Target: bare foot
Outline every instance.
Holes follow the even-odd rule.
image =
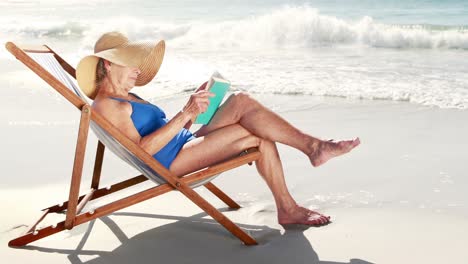
[[[309,155],[310,161],[314,167],[318,167],[326,162],[330,159],[347,153],[360,144],[360,138],[355,138],[357,139],[336,142],[330,141],[321,141],[318,146],[316,151]]]
[[[314,211],[296,205],[293,209],[287,211],[283,210],[278,210],[278,220],[279,224],[283,225],[294,224],[299,224],[317,226],[319,226],[330,223],[330,216],[326,216]]]

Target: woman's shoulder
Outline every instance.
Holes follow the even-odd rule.
[[[96,98],[93,102],[92,106],[93,110],[105,116],[111,116],[115,115],[126,114],[131,115],[132,109],[132,107],[130,103],[124,100],[116,100],[112,98],[108,97],[96,97]]]

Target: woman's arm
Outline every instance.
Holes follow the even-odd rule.
[[[156,153],[166,145],[167,145],[172,138],[189,122],[193,122],[197,115],[207,110],[209,103],[209,97],[215,96],[214,94],[203,90],[200,90],[190,96],[189,100],[183,109],[183,110],[176,114],[167,124],[148,135],[140,139],[139,145],[149,153]]]
[[[169,142],[189,121],[193,121],[199,113],[206,111],[209,103],[209,97],[214,96],[214,94],[204,91],[200,91],[192,95],[184,108],[184,109],[175,115],[167,124],[153,132],[143,137],[140,136],[131,119],[132,107],[129,102],[102,102],[95,110],[102,113],[106,118],[124,134],[141,147],[148,153],[152,154],[156,153],[169,143]]]
[[[169,143],[170,140],[183,128],[186,123],[190,121],[192,117],[191,117],[190,113],[184,111],[180,111],[165,125],[155,131],[140,139],[139,144],[145,151],[152,154],[156,153]]]

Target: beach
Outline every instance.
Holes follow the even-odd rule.
[[[229,93],[244,91],[301,130],[319,138],[341,140],[359,137],[362,144],[348,154],[333,159],[315,169],[304,154],[286,145],[277,144],[290,193],[300,205],[331,216],[332,223],[319,227],[297,226],[286,228],[278,224],[274,199],[254,166],[245,165],[222,174],[212,182],[242,206],[240,210],[231,210],[204,187],[196,188],[197,192],[258,241],[256,246],[246,246],[184,196],[174,191],[113,213],[109,215],[18,248],[7,247],[8,241],[22,234],[41,214],[40,210],[67,201],[80,119],[80,112],[4,49],[0,47],[0,85],[3,101],[0,107],[1,157],[0,209],[3,213],[0,222],[0,263],[314,263],[318,264],[417,263],[468,263],[468,224],[467,167],[468,157],[468,5],[466,1],[300,0],[179,1],[121,0],[57,1],[12,0],[0,3],[0,43],[11,41],[20,44],[46,44],[75,68],[82,57],[93,53],[93,45],[101,34],[108,31],[122,31],[132,40],[151,41],[166,40],[166,48],[163,63],[155,79],[143,87],[136,87],[133,92],[163,109],[169,119],[183,108],[191,93],[216,70],[232,83]],[[140,174],[106,149],[100,186],[105,187]],[[88,137],[80,194],[87,193],[91,181],[97,143],[96,136],[91,132]],[[154,186],[152,182],[147,181],[105,198],[94,200],[84,207],[84,212],[91,212],[103,205]],[[64,220],[65,214],[50,214],[37,228],[43,228]]]
[[[376,263],[463,263],[468,257],[464,247],[467,243],[468,211],[465,191],[467,184],[464,169],[468,141],[464,136],[468,131],[468,124],[458,122],[467,118],[467,112],[450,109],[445,110],[401,102],[375,101],[356,101],[339,98],[327,98],[269,95],[253,95],[260,101],[303,130],[323,138],[339,139],[359,136],[363,143],[350,153],[332,160],[320,167],[313,168],[306,157],[297,150],[280,144],[279,148],[288,186],[298,203],[332,216],[332,223],[322,227],[298,227],[286,230],[277,223],[275,206],[271,194],[253,166],[246,166],[224,173],[213,181],[243,207],[237,211],[229,211],[223,203],[202,187],[195,190],[258,240],[259,246],[247,247],[179,193],[173,192],[125,209],[87,224],[60,233],[18,249],[7,247],[7,241],[22,232],[38,215],[40,209],[66,200],[78,121],[78,111],[70,108],[68,114],[75,117],[62,124],[57,116],[50,119],[46,116],[41,119],[42,125],[6,124],[2,130],[15,135],[34,132],[35,137],[10,145],[8,151],[12,163],[25,153],[29,165],[10,164],[9,175],[14,175],[2,189],[2,200],[7,202],[2,203],[2,212],[12,211],[1,219],[1,254],[3,258],[26,264],[32,257],[40,263],[108,263],[149,262],[194,263],[212,262],[235,263]],[[106,151],[102,178],[103,186],[137,175],[135,171]],[[96,139],[90,134],[82,185],[83,194],[90,182]],[[185,96],[181,95],[155,102],[169,113],[175,113],[185,100]],[[149,187],[152,183],[147,182],[116,195],[112,199]],[[98,200],[85,207],[90,210],[109,200]],[[63,215],[44,220],[41,226],[52,224]],[[34,188],[29,188],[23,179],[32,179]],[[56,143],[48,141],[50,137],[61,141]],[[296,103],[294,109],[289,109],[292,101]]]

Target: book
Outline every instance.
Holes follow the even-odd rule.
[[[207,84],[206,89],[208,91],[215,94],[215,96],[209,98],[210,102],[208,107],[205,112],[198,115],[195,121],[195,124],[201,124],[205,125],[209,123],[216,112],[224,97],[230,87],[230,82],[222,77],[218,72],[215,72],[210,78]]]

